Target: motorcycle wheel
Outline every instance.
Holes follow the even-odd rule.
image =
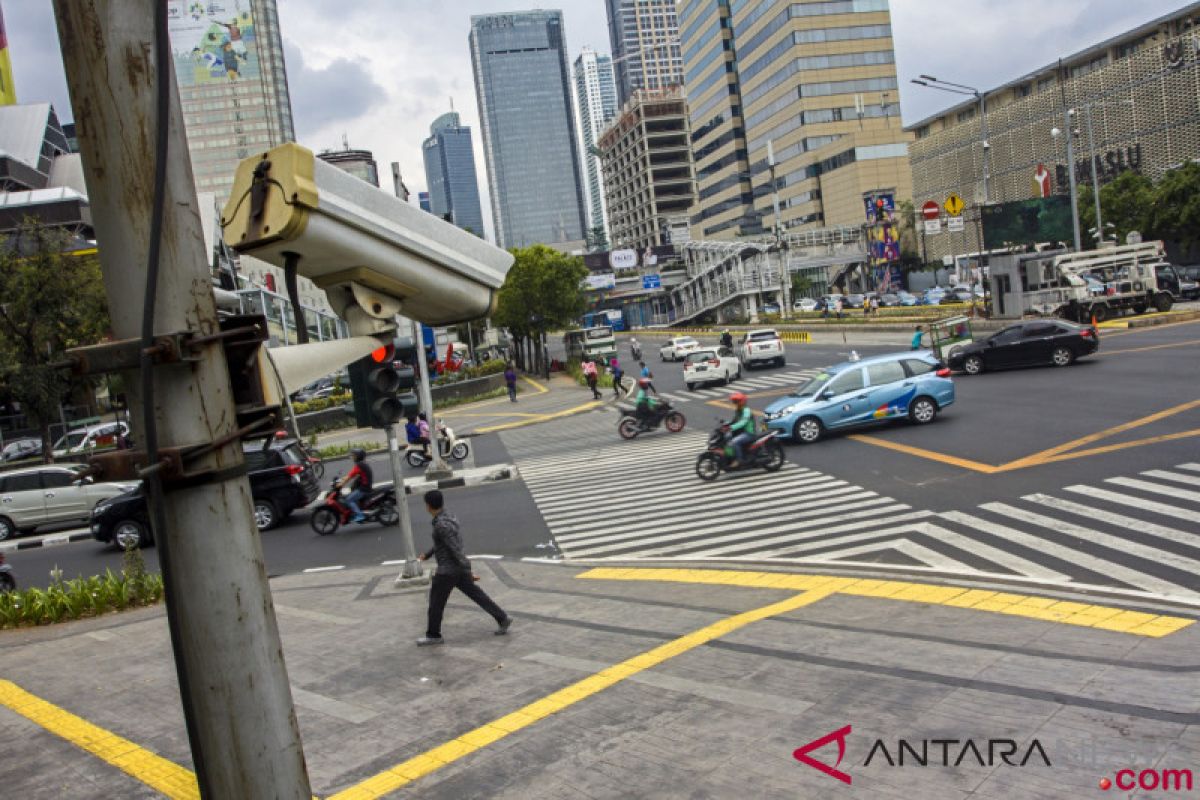
[[[406,454],[405,458],[410,467],[421,468],[426,462],[424,457],[418,450],[409,450]]]
[[[399,523],[399,516],[395,502],[392,500],[388,499],[380,502],[377,519],[381,525],[388,526],[393,526]]]
[[[467,443],[463,442],[457,442],[450,452],[451,457],[455,460],[461,461],[465,459],[469,453],[469,447]]]
[[[319,535],[330,535],[336,532],[340,526],[340,522],[338,514],[333,509],[327,508],[318,508],[311,513],[310,520],[310,524],[314,531]]]
[[[782,447],[777,440],[773,440],[764,445],[765,452],[761,463],[764,469],[769,472],[774,472],[780,470],[785,461],[785,455]]]
[[[666,416],[665,421],[665,426],[668,431],[672,433],[676,433],[682,431],[686,424],[686,419],[684,415],[677,411],[673,411]]]
[[[6,573],[0,573],[0,591],[11,592],[17,589],[15,578],[10,573],[4,572]]]
[[[626,440],[630,440],[636,438],[640,431],[638,423],[633,417],[623,417],[618,424],[618,432],[621,437]]]
[[[699,478],[706,481],[713,481],[718,477],[721,471],[721,466],[720,461],[716,455],[710,452],[706,452],[701,454],[698,458],[696,466],[696,472]]]

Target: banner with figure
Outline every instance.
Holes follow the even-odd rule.
[[[178,83],[182,86],[217,84],[260,77],[260,65],[256,34],[250,0],[167,0],[169,30]]]

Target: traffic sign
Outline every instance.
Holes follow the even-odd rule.
[[[938,234],[941,230],[941,220],[936,218],[934,219],[928,219],[924,221],[924,232],[927,234]]]
[[[642,283],[643,289],[657,289],[661,288],[661,276],[657,274],[642,275]]]
[[[953,216],[947,219],[947,231],[960,231],[964,230],[964,219],[960,216]]]
[[[944,207],[948,214],[953,217],[960,216],[964,208],[964,204],[961,198],[955,193],[950,193],[945,200]]]
[[[940,214],[940,206],[934,201],[930,200],[925,202],[921,209],[922,214],[926,220],[935,220],[939,218]]]

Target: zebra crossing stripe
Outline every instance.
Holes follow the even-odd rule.
[[[771,383],[760,379],[753,380],[747,379],[743,379],[737,382],[738,387],[748,387],[757,389],[766,388],[772,385]]]
[[[1183,469],[1191,471],[1200,471],[1200,463],[1184,463],[1186,464],[1177,465],[1177,469]]]
[[[919,531],[961,550],[996,564],[1017,574],[1036,580],[1058,582],[1069,580],[1068,576],[1037,563],[971,538],[932,522],[919,525]]]
[[[1196,486],[1200,486],[1200,476],[1193,476],[1162,470],[1148,470],[1139,474],[1148,477],[1157,478]]]
[[[1022,498],[1045,506],[1077,515],[1084,518],[1103,522],[1159,537],[1176,543],[1200,549],[1200,538],[1193,534],[1128,516],[1107,511],[1092,506],[1088,506],[1044,494],[1034,494]]]
[[[724,493],[712,491],[710,487],[697,487],[694,475],[686,475],[687,480],[676,480],[670,475],[663,475],[665,485],[648,485],[642,475],[624,475],[615,486],[607,481],[604,486],[608,493],[631,503],[646,501],[657,507],[678,496],[727,497]],[[592,481],[568,487],[561,486],[552,481],[527,483],[540,508],[553,512],[573,504],[579,499],[588,499],[594,492]],[[785,486],[799,485],[832,478],[793,466],[782,481]],[[754,488],[761,484],[779,485],[780,479],[772,474],[749,475],[739,482],[739,487]]]
[[[858,562],[851,559],[854,556],[877,551],[884,548],[901,552],[923,563],[924,566],[908,567],[911,569],[928,570],[979,575],[986,574],[933,549],[909,539],[891,539],[884,541],[870,541],[860,544],[800,557],[794,560],[800,562],[824,562],[835,561],[840,564],[851,565],[878,566],[870,562]],[[857,534],[845,539],[861,540],[865,538],[878,538],[879,532],[872,532],[867,534]],[[802,546],[805,550],[828,546],[828,542],[822,541]],[[919,532],[920,524],[908,526],[911,532]]]
[[[530,459],[521,464],[522,475],[548,474],[556,476],[580,474],[578,470],[593,471],[607,464],[634,464],[645,461],[668,461],[679,463],[675,454],[695,447],[701,436],[693,432],[689,435],[673,434],[630,442],[615,441],[596,448],[589,454],[577,451],[566,458],[561,454]]]
[[[1190,501],[1200,503],[1200,492],[1193,491],[1130,478],[1107,478],[1106,483],[1118,485],[1141,490],[1147,492]],[[1200,516],[1200,511],[1196,511],[1197,516]]]
[[[867,512],[852,512],[839,514],[821,521],[837,521],[842,523],[795,533],[773,537],[753,544],[759,546],[786,545],[775,549],[742,551],[748,550],[746,543],[739,545],[706,551],[699,554],[704,556],[725,555],[736,553],[763,558],[776,558],[814,547],[869,538],[897,532],[911,532],[915,523],[929,516],[933,512],[913,512],[907,504],[897,504],[873,510],[877,512],[905,512],[856,522],[841,522],[848,519],[865,516]],[[828,537],[820,540],[821,544],[813,543],[819,537]],[[882,527],[886,530],[866,530]],[[846,534],[843,536],[829,536],[832,534]]]
[[[1195,521],[1197,517],[1196,511],[1138,498],[1084,485],[1065,486],[1066,491],[1141,509],[1162,515],[1191,521]]]

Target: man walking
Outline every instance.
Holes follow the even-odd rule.
[[[509,398],[511,402],[517,402],[517,388],[516,390],[517,375],[512,362],[507,362],[504,377]]]
[[[434,489],[424,495],[426,509],[433,518],[433,548],[418,557],[422,561],[436,555],[437,568],[431,584],[426,635],[416,641],[418,646],[442,645],[441,624],[446,603],[453,589],[457,588],[471,599],[495,619],[498,625],[495,635],[506,635],[513,620],[481,589],[474,583],[480,579],[473,571],[469,560],[464,552],[457,519],[445,512],[443,493]]]

